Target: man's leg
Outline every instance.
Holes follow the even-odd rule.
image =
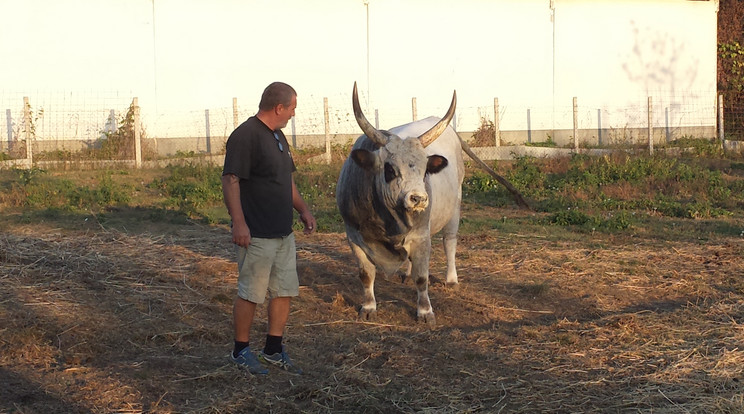
[[[249,341],[253,321],[257,305],[263,302],[266,294],[273,258],[265,252],[271,251],[271,241],[266,239],[254,238],[249,248],[237,247],[238,277],[238,293],[234,301],[233,312],[234,331],[236,344],[236,348],[243,346]]]
[[[263,351],[259,354],[259,359],[279,367],[292,374],[302,374],[303,370],[294,365],[288,355],[284,350],[282,343],[282,338],[290,312],[291,297],[282,296],[271,299],[268,305],[269,329],[268,329],[266,346]]]
[[[248,301],[237,296],[234,302],[233,313],[235,340],[234,349],[232,353],[232,360],[242,367],[247,369],[250,373],[263,375],[268,374],[268,370],[259,362],[249,346],[250,333],[257,304],[254,302]]]
[[[290,310],[290,297],[277,297],[270,300],[268,306],[268,330],[264,349],[264,353],[268,355],[274,355],[283,351],[282,344],[284,330],[287,322]]]
[[[259,362],[249,345],[252,325],[254,321],[255,313],[258,304],[263,303],[266,294],[269,277],[271,269],[272,257],[266,255],[266,244],[270,243],[263,239],[254,238],[248,248],[238,247],[238,294],[234,300],[233,311],[234,335],[235,342],[232,356],[233,360],[253,374],[267,374],[268,370]]]
[[[268,306],[268,335],[282,337],[289,316],[290,310],[291,297],[275,297],[270,300]]]
[[[235,298],[233,311],[234,327],[234,338],[236,342],[249,342],[250,338],[250,333],[254,317],[257,304],[238,297]]]

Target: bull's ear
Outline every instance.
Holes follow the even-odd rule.
[[[374,153],[364,149],[356,149],[351,152],[351,157],[354,162],[360,167],[366,170],[370,170],[374,167],[376,160],[375,154]]]
[[[433,155],[428,157],[427,168],[427,174],[435,174],[439,172],[444,169],[448,165],[448,161],[445,157],[438,155]]]

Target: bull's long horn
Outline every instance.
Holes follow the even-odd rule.
[[[355,81],[353,91],[353,96],[352,103],[355,117],[358,124],[366,136],[381,147],[386,145],[388,141],[387,137],[380,132],[370,124],[364,115],[361,109],[358,98],[357,85]]]
[[[455,112],[456,102],[456,91],[453,91],[453,96],[451,104],[447,112],[443,118],[435,125],[429,130],[420,136],[419,139],[423,147],[426,147],[438,138],[444,131],[448,125],[452,118]]]

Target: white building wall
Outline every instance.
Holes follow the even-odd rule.
[[[53,17],[46,13],[46,0],[7,0],[8,25],[0,25],[0,38],[14,38],[13,42],[0,42],[0,68],[13,91],[0,90],[0,111],[11,110],[12,120],[0,116],[0,132],[17,129],[24,96],[29,96],[33,110],[45,110],[37,125],[38,140],[53,140],[98,138],[112,108],[122,114],[133,96],[138,96],[148,138],[189,137],[204,140],[205,109],[210,109],[212,136],[225,136],[232,130],[232,97],[238,97],[240,121],[256,112],[261,90],[271,81],[283,80],[295,86],[300,96],[295,122],[297,135],[323,135],[323,97],[329,98],[332,134],[359,133],[351,112],[351,86],[357,80],[363,104],[369,99],[368,116],[372,120],[377,109],[381,129],[411,121],[411,98],[416,96],[419,117],[444,114],[454,90],[458,90],[457,130],[470,132],[479,126],[481,117],[493,121],[493,99],[499,98],[499,125],[513,143],[544,141],[548,136],[563,144],[572,136],[572,97],[578,97],[580,139],[597,142],[610,130],[643,129],[647,123],[646,106],[649,95],[653,98],[655,127],[672,134],[690,126],[705,132],[715,128],[717,1],[655,0],[370,0],[367,8],[362,1],[328,0],[319,3],[302,0],[251,1],[223,0],[162,1],[136,0],[59,0]],[[89,113],[97,120],[85,122]]]
[[[555,92],[556,112],[561,113],[560,108],[569,106],[573,96],[579,97],[580,106],[601,109],[603,121],[606,125],[638,127],[647,125],[647,118],[630,116],[622,109],[646,105],[648,97],[652,97],[656,125],[688,126],[715,125],[717,37],[717,1],[656,0],[634,1],[588,0],[556,0],[555,69]],[[556,128],[568,128],[572,126],[570,117],[556,116]],[[595,117],[589,116],[593,123]]]

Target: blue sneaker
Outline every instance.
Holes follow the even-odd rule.
[[[283,344],[282,347],[282,352],[271,355],[267,355],[261,350],[258,355],[258,359],[262,362],[272,365],[276,366],[292,374],[299,375],[303,373],[302,369],[293,364],[289,356],[285,351]]]
[[[231,360],[241,367],[247,369],[251,374],[258,375],[264,375],[268,374],[268,370],[259,362],[255,355],[250,349],[251,348],[247,347],[240,351],[236,358],[232,352],[230,354]]]

